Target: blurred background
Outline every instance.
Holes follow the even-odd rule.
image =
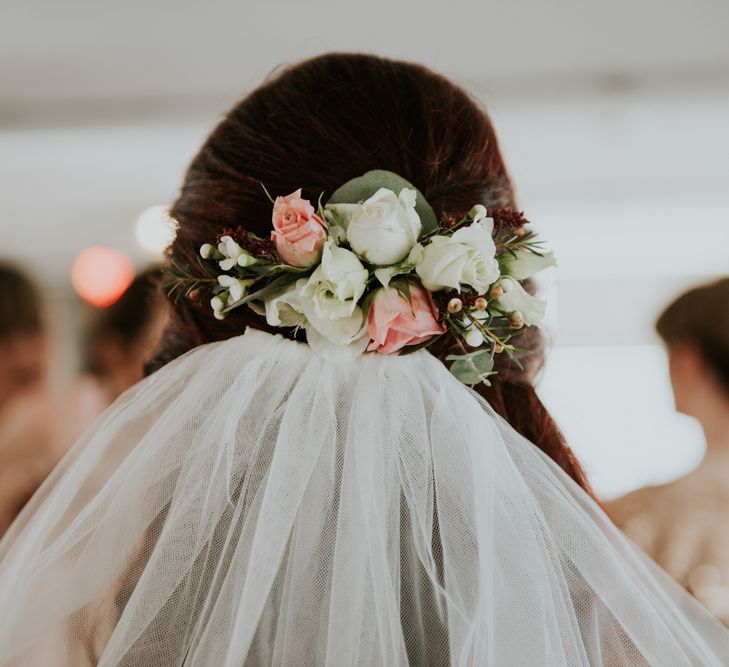
[[[74,376],[82,364],[83,331],[96,308],[113,303],[137,271],[159,260],[171,230],[163,212],[176,193],[187,164],[222,112],[276,67],[327,50],[363,50],[422,62],[456,79],[486,104],[496,123],[524,210],[556,251],[560,266],[544,279],[554,346],[540,385],[541,394],[584,463],[598,493],[608,498],[644,485],[676,478],[698,463],[704,448],[702,432],[691,419],[674,414],[664,354],[651,328],[656,315],[677,292],[729,271],[729,4],[724,0],[614,0],[610,3],[560,2],[398,2],[336,3],[330,0],[188,3],[132,0],[114,3],[32,0],[1,4],[0,29],[0,257],[25,269],[39,284],[49,309],[53,335],[52,372],[59,383]]]

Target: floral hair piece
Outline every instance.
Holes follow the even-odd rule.
[[[214,317],[222,319],[234,309],[245,306],[264,317],[271,327],[305,329],[309,345],[352,356],[364,353],[403,354],[427,347],[449,331],[457,338],[463,353],[447,357],[456,378],[469,385],[487,381],[493,370],[495,354],[505,353],[518,364],[513,339],[526,327],[540,322],[546,304],[527,293],[519,282],[556,263],[551,252],[545,252],[522,214],[505,208],[488,214],[485,207],[477,203],[462,217],[448,216],[440,225],[431,207],[412,184],[392,172],[374,170],[345,184],[316,209],[298,191],[273,201],[271,238],[263,239],[242,228],[224,230],[215,243],[205,243],[199,253],[209,268],[207,277],[174,273],[170,289],[196,298],[207,289]]]

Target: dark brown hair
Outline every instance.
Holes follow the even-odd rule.
[[[386,169],[401,175],[419,188],[438,216],[462,213],[478,202],[490,209],[515,207],[513,191],[489,117],[467,93],[448,80],[423,66],[366,55],[330,53],[282,70],[236,105],[213,131],[190,166],[180,194],[170,213],[180,226],[169,252],[171,262],[184,266],[196,266],[199,246],[217,237],[223,229],[240,225],[263,237],[270,233],[271,207],[261,188],[262,181],[273,194],[286,194],[302,187],[304,197],[315,201],[321,193],[330,194],[341,184],[372,169]],[[490,387],[480,389],[495,410],[559,464],[577,482],[588,489],[586,478],[553,420],[536,395],[531,378],[505,365]],[[176,305],[159,360],[160,364],[199,344],[239,335],[247,325],[270,331],[264,319],[245,309],[238,309],[221,322],[212,317],[207,303],[183,300]],[[450,351],[448,340],[432,351],[443,360]],[[536,355],[542,354],[537,331],[531,334]]]
[[[685,342],[693,343],[698,347],[706,362],[729,393],[729,277],[716,282],[687,291],[670,304],[660,316],[656,324],[656,331],[668,345]]]
[[[42,331],[44,327],[43,309],[40,295],[38,290],[31,280],[19,270],[8,264],[0,263],[0,340],[6,340],[18,335],[25,335],[38,333]]]
[[[86,333],[84,371],[93,375],[104,375],[106,370],[98,352],[99,346],[112,339],[123,350],[128,351],[135,347],[147,335],[153,321],[159,314],[160,306],[163,304],[159,290],[162,276],[160,267],[150,267],[137,275],[118,300],[109,306],[95,310]]]

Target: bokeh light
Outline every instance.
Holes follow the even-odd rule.
[[[175,236],[175,227],[169,216],[168,208],[163,205],[156,205],[147,208],[140,214],[135,226],[135,237],[141,248],[150,253],[157,255],[162,253]]]
[[[130,259],[125,255],[113,249],[96,246],[85,248],[78,256],[73,263],[71,275],[73,286],[80,297],[93,306],[102,308],[113,304],[124,292],[134,279],[135,269]]]

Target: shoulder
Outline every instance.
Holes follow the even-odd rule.
[[[651,512],[656,506],[661,504],[666,495],[670,493],[671,483],[662,485],[649,486],[638,489],[625,495],[604,503],[605,510],[608,515],[618,526],[622,527],[633,518]]]
[[[642,488],[609,502],[604,503],[605,511],[612,520],[627,536],[650,554],[657,558],[659,554],[654,553],[656,549],[671,551],[669,547],[679,535],[681,542],[700,540],[716,517],[712,509],[716,504],[715,491],[703,476],[695,472],[670,483]]]

